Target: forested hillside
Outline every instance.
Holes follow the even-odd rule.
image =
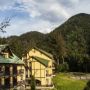
[[[69,19],[64,23],[54,30],[48,34],[44,34],[39,32],[33,31],[35,32],[29,32],[24,34],[20,36],[13,36],[6,38],[1,38],[0,41],[1,44],[6,43],[8,43],[13,51],[15,53],[20,57],[24,54],[31,48],[35,46],[36,46],[47,51],[48,52],[52,53],[54,56],[55,60],[58,65],[62,63],[65,64],[63,63],[67,62],[69,66],[69,70],[71,71],[75,71],[90,72],[90,54],[90,15],[82,13],[74,16]]]
[[[80,71],[87,71],[87,67],[89,70],[90,66],[89,68],[90,64],[89,65],[90,60],[90,15],[82,13],[80,14],[78,14],[72,17],[67,21],[59,27],[55,29],[55,30],[50,33],[57,41],[57,45],[59,45],[61,52],[63,52],[62,56],[67,57],[68,59],[69,65],[71,69],[72,67],[72,72],[73,70],[75,71],[79,71],[79,69],[78,68],[80,68]],[[61,39],[60,41],[60,39],[61,35],[62,36],[64,44],[63,46]],[[64,54],[65,52],[65,56]],[[79,67],[77,68],[75,67]]]

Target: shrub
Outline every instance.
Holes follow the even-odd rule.
[[[57,72],[67,72],[69,69],[69,67],[66,61],[64,64],[61,64],[57,66]]]
[[[31,76],[31,90],[36,90],[36,88],[35,77],[33,76]]]
[[[89,80],[85,88],[83,89],[86,90],[90,90],[90,82]]]

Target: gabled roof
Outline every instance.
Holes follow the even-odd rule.
[[[47,67],[49,62],[48,60],[35,56],[32,56],[32,58],[33,58],[42,64]]]
[[[0,53],[7,48],[8,48],[9,52],[10,50],[10,54],[9,58],[5,58],[1,53],[0,55],[0,63],[7,64],[24,64],[24,62],[20,59],[13,53],[12,52],[10,49],[8,44],[3,44],[5,45],[0,45]]]
[[[6,58],[0,55],[0,64],[3,64],[1,63],[6,64],[23,64],[25,63],[14,54],[11,56],[9,57],[11,58]]]
[[[42,53],[48,57],[52,59],[53,57],[53,55],[43,50],[36,47],[33,48],[35,49]]]

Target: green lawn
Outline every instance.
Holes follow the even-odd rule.
[[[53,79],[54,85],[55,85],[55,89],[53,90],[84,90],[84,89],[86,86],[88,81],[84,80],[80,80],[72,79],[70,74],[62,73],[61,74],[57,74]]]

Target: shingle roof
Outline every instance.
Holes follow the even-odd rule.
[[[23,64],[25,63],[14,54],[9,58],[4,58],[4,57],[0,55],[0,63],[7,64]]]
[[[33,58],[42,64],[47,67],[49,62],[48,60],[35,56],[32,56],[32,58]]]

